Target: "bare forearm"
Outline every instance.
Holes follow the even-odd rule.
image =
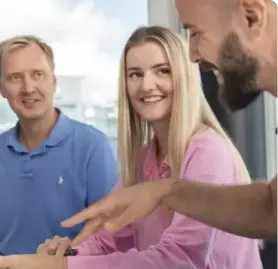
[[[228,232],[243,236],[254,238],[276,238],[277,232],[277,209],[276,205],[277,187],[277,182],[275,178],[271,184],[263,183],[254,183],[249,185],[231,186],[218,186],[187,181],[177,181],[173,183],[171,189],[163,201],[166,205],[176,211],[202,222]]]
[[[10,256],[6,256],[1,258],[0,261],[0,268],[22,269],[67,269],[68,267],[66,258],[57,256],[39,255],[12,255]]]

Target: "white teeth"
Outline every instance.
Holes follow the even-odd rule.
[[[212,70],[215,75],[218,75],[219,73],[219,71],[215,69]]]
[[[217,80],[218,84],[222,85],[224,82],[223,78],[221,74],[218,70],[214,69],[213,68],[213,73],[214,73]]]
[[[165,98],[161,96],[149,96],[147,97],[143,97],[142,100],[144,102],[149,103],[161,101],[161,100]]]

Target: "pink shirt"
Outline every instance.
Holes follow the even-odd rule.
[[[175,213],[170,225],[166,223],[161,214],[161,209],[157,209],[148,217],[141,222],[126,228],[121,233],[111,234],[104,230],[93,236],[79,246],[80,256],[68,257],[68,269],[74,269],[262,269],[257,241],[229,234],[205,225],[180,214]],[[212,130],[207,130],[194,137],[186,153],[181,174],[183,179],[197,179],[201,181],[217,184],[229,184],[237,182],[234,162],[231,150],[226,141]],[[155,154],[155,143],[151,143],[144,153],[143,175],[145,180],[168,177],[170,173],[169,166],[165,163],[159,166]]]

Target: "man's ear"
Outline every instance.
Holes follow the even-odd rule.
[[[268,0],[238,0],[240,10],[242,14],[245,27],[244,27],[247,32],[247,36],[249,40],[252,40],[257,38],[261,36],[264,31],[266,27],[267,21],[267,6],[266,1],[270,1]]]
[[[1,80],[1,77],[0,80],[0,95],[4,98],[6,98],[5,93],[3,88],[3,84]]]

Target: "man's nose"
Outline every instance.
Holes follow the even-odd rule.
[[[26,93],[32,93],[34,90],[34,82],[31,78],[31,77],[27,75],[25,76],[24,77],[23,81],[22,90]]]
[[[194,63],[199,63],[201,60],[201,56],[195,43],[194,45],[193,42],[190,42],[189,52],[190,56],[190,61]]]

